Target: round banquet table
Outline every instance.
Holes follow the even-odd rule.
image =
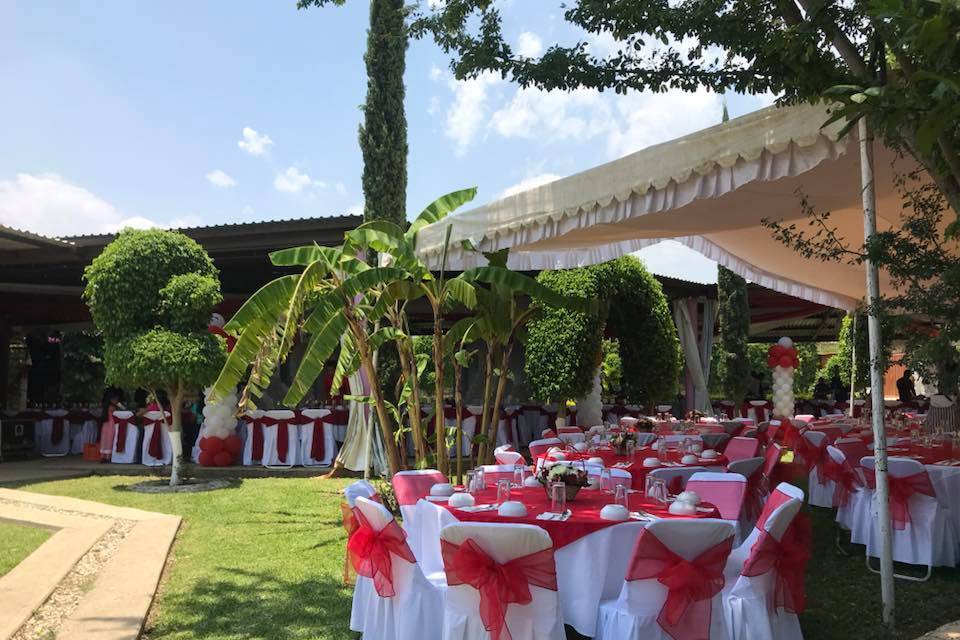
[[[713,458],[698,458],[698,462],[687,465],[680,462],[682,455],[677,449],[671,449],[667,451],[666,458],[659,467],[645,467],[643,463],[644,459],[650,457],[657,457],[657,451],[651,447],[642,447],[635,450],[633,458],[623,455],[617,455],[613,449],[602,448],[592,453],[565,451],[566,461],[575,465],[592,457],[598,457],[602,458],[606,467],[623,469],[630,473],[632,478],[631,488],[638,491],[645,491],[645,480],[648,473],[656,468],[664,468],[692,466],[700,466],[710,468],[717,467],[717,471],[725,469],[728,464],[727,458],[723,455]],[[537,457],[549,461],[553,461],[551,454],[544,454]]]
[[[421,499],[416,506],[415,531],[408,531],[409,535],[418,537],[420,552],[419,562],[427,576],[443,573],[439,533],[444,526],[462,521],[534,524],[547,531],[554,543],[560,605],[564,623],[571,625],[581,634],[593,637],[596,631],[596,622],[600,601],[617,597],[623,584],[628,563],[637,538],[650,520],[607,521],[598,517],[602,507],[613,502],[613,495],[595,490],[582,489],[574,500],[566,503],[573,515],[565,521],[538,520],[536,516],[549,510],[550,505],[543,487],[511,489],[511,499],[523,502],[527,508],[527,516],[519,518],[501,517],[495,511],[466,512],[449,506],[445,503]],[[629,503],[631,511],[642,510],[655,516],[672,517],[661,506],[649,503],[641,494],[631,493]],[[489,488],[476,494],[478,504],[490,504],[496,501],[496,489]],[[716,509],[709,505],[704,505],[696,517],[720,517]]]

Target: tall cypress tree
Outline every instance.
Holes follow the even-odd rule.
[[[407,172],[407,125],[404,106],[405,92],[404,80],[405,56],[408,43],[404,19],[404,0],[372,0],[370,6],[370,27],[368,31],[367,48],[364,58],[368,77],[366,100],[364,106],[364,121],[359,130],[359,141],[363,157],[362,183],[365,200],[364,220],[386,219],[405,227]]]
[[[747,284],[743,278],[722,266],[718,266],[718,314],[721,352],[723,366],[721,370],[722,386],[725,398],[738,404],[742,403],[749,388],[750,366],[748,355],[749,325],[750,315]]]
[[[363,107],[364,121],[359,130],[359,139],[363,160],[362,186],[365,200],[364,220],[386,219],[405,227],[406,211],[407,162],[407,125],[404,106],[405,95],[404,76],[408,37],[405,22],[405,9],[403,0],[370,0],[370,22],[367,38],[367,48],[364,58],[368,78],[366,99]],[[346,0],[298,0],[298,9],[330,4],[341,5]]]

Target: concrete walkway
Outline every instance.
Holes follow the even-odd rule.
[[[926,634],[917,640],[956,640],[960,639],[960,621],[959,621],[942,626],[938,629]]]
[[[0,640],[11,638],[35,613],[79,562],[116,523],[131,523],[129,530],[95,576],[94,582],[60,624],[57,637],[72,640],[137,640],[158,586],[167,557],[181,522],[180,517],[65,497],[44,495],[0,488],[0,518],[55,529],[56,533],[15,568],[0,579]]]

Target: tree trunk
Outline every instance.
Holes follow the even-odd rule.
[[[446,476],[449,472],[449,452],[446,446],[445,419],[443,402],[444,398],[444,387],[443,382],[444,370],[442,329],[439,309],[437,309],[434,318],[434,328],[433,345],[434,365],[436,378],[435,383],[435,423],[436,455],[438,470]]]
[[[179,382],[174,392],[170,397],[171,423],[169,430],[171,442],[172,460],[170,482],[171,487],[179,485],[181,481],[183,458],[182,435],[182,413],[181,408],[183,397],[183,386]],[[163,407],[161,406],[161,415],[163,415]]]
[[[389,472],[391,477],[401,469],[401,465],[396,443],[389,419],[386,411],[378,374],[371,355],[365,332],[354,326],[354,334],[362,365],[366,372],[371,388],[370,392],[373,398],[378,421],[383,438]]]
[[[493,426],[485,459],[489,464],[493,464],[493,452],[496,446],[496,441],[500,420],[499,418],[507,380],[508,380],[507,369],[513,346],[512,342],[504,348],[501,360],[501,365],[494,404],[492,412]]]
[[[410,384],[411,388],[410,402],[408,404],[408,415],[410,422],[415,451],[417,468],[423,468],[427,458],[427,448],[422,427],[419,382],[416,359],[411,357],[412,349],[408,352],[407,345],[401,345],[398,340],[397,348],[405,380]]]
[[[487,343],[486,348],[484,382],[481,419],[477,427],[477,433],[481,435],[477,460],[481,461],[485,460],[488,447],[486,438],[489,432],[489,423],[491,411],[491,400],[493,369],[493,343]]]
[[[456,438],[455,442],[456,450],[456,470],[457,480],[456,484],[462,484],[463,469],[462,450],[463,439],[462,416],[461,370],[460,364],[454,363],[455,391],[456,429]]]

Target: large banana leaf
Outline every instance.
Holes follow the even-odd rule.
[[[330,390],[340,389],[344,379],[356,372],[360,366],[360,362],[359,353],[356,348],[352,337],[348,332],[341,340],[340,351],[335,368]]]
[[[284,404],[291,406],[298,404],[308,392],[315,381],[322,371],[326,361],[332,354],[339,344],[341,337],[347,329],[347,322],[343,312],[329,314],[325,323],[316,331],[312,333],[305,353],[284,400]]]
[[[352,246],[363,248],[370,248],[382,253],[395,255],[406,250],[406,244],[403,230],[393,222],[385,220],[374,220],[365,223],[346,233],[345,237]]]
[[[519,292],[539,299],[549,306],[561,307],[586,313],[595,313],[598,307],[596,300],[573,296],[566,296],[546,287],[533,278],[503,267],[487,266],[468,270],[460,276],[469,281],[479,281],[494,285],[504,286],[515,292]]]
[[[320,246],[313,244],[274,251],[270,253],[271,263],[277,266],[306,266],[318,261],[323,261],[331,268],[338,263],[342,252],[340,248]]]
[[[228,354],[224,365],[217,379],[212,386],[211,394],[214,399],[221,399],[234,390],[247,374],[249,367],[256,361],[262,346],[264,333],[271,327],[251,321],[240,335],[232,351]]]
[[[224,327],[225,331],[236,334],[244,330],[247,325],[254,321],[262,324],[273,325],[277,323],[281,315],[285,310],[288,302],[300,278],[300,274],[293,274],[275,279],[262,287],[251,296]]]
[[[477,296],[474,286],[465,280],[459,277],[448,280],[446,284],[446,291],[448,296],[453,300],[460,303],[468,309],[472,309],[476,306],[477,300]]]
[[[387,285],[393,281],[402,280],[407,276],[407,271],[394,267],[376,267],[351,276],[342,282],[339,288],[341,295],[350,300],[359,294],[364,293],[380,285]]]
[[[311,294],[329,273],[329,264],[322,259],[309,264],[303,271],[286,305],[280,345],[278,350],[279,358],[283,360],[292,346],[298,332],[307,296]]]
[[[464,204],[473,200],[477,192],[477,187],[452,192],[440,197],[425,208],[414,221],[405,234],[411,245],[415,247],[417,233],[424,227],[440,220]]]

